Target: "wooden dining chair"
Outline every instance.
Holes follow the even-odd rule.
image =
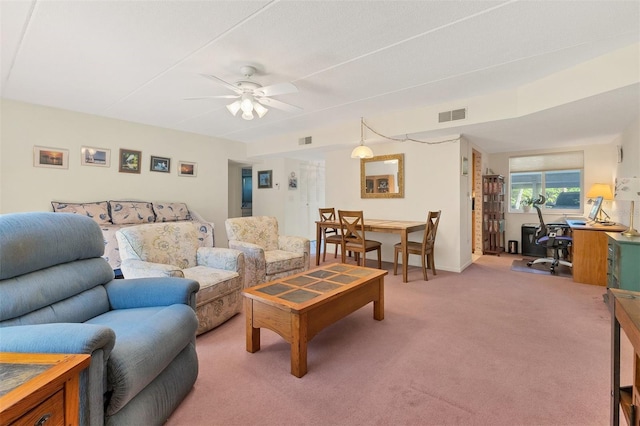
[[[346,252],[353,252],[355,257],[356,264],[360,266],[366,266],[366,252],[377,250],[378,258],[378,269],[382,269],[381,248],[381,243],[373,240],[367,240],[365,237],[364,220],[362,211],[347,211],[339,210],[338,214],[341,226],[341,235],[342,239],[341,244],[342,263],[346,263]],[[360,265],[360,258],[362,258],[362,265]]]
[[[340,246],[342,242],[342,238],[337,228],[328,228],[322,227],[323,253],[323,262],[326,261],[326,256],[327,244],[335,244],[335,249],[334,258],[337,258],[338,246]],[[319,208],[320,221],[325,222],[336,222],[336,217],[335,208]]]
[[[420,255],[422,259],[422,267],[424,280],[427,281],[427,269],[431,269],[434,275],[436,275],[434,256],[434,245],[441,213],[440,209],[439,211],[429,211],[427,217],[427,225],[422,242],[407,241],[407,249],[409,254],[413,254]],[[394,245],[394,275],[397,275],[398,256],[402,251],[402,243],[398,243]]]

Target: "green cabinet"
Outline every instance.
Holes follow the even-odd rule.
[[[607,232],[608,242],[607,277],[608,281],[607,286],[610,288],[618,288],[626,290],[640,291],[640,237],[626,237],[619,233],[613,233]]]

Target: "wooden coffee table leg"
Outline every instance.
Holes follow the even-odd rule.
[[[374,300],[373,307],[374,312],[373,316],[375,320],[379,320],[380,321],[384,319],[384,277],[380,277],[377,283],[378,289],[378,300]]]
[[[246,322],[246,350],[251,353],[254,353],[260,350],[260,328],[253,328],[253,300],[245,297],[244,303],[244,307]]]
[[[301,315],[296,314],[292,314],[292,321],[291,362],[291,374],[299,378],[303,377],[307,372],[307,338],[308,318],[306,313]]]

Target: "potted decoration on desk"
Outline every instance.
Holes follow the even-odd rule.
[[[524,213],[525,212],[526,213],[530,211],[531,207],[532,206],[534,201],[531,197],[526,196],[522,198],[521,203],[521,207]]]

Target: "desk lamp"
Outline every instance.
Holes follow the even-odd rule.
[[[615,197],[616,201],[631,201],[630,216],[629,225],[628,229],[621,233],[622,235],[629,236],[640,236],[640,234],[634,227],[633,221],[634,219],[634,204],[636,200],[640,200],[640,179],[635,177],[633,178],[616,178],[615,191]]]
[[[594,201],[591,201],[599,196],[602,196],[604,200],[613,200],[614,198],[611,188],[610,184],[598,183],[594,183],[591,187],[587,193],[586,197],[590,199],[588,204],[590,204]],[[602,210],[602,207],[598,213],[598,222],[606,222],[602,219],[602,215],[606,216],[607,220],[610,218],[608,214]]]

